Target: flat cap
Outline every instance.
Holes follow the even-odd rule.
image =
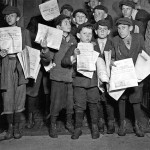
[[[94,8],[93,12],[94,11],[97,9],[105,11],[105,13],[108,13],[108,11],[107,7],[106,7],[102,5],[98,5]]]
[[[129,0],[122,0],[121,2],[120,0],[119,6],[121,10],[122,8],[122,6],[125,5],[130,7],[134,9],[135,7],[135,3],[133,1]]]
[[[56,27],[57,25],[61,24],[62,21],[67,18],[68,19],[69,19],[71,18],[63,14],[61,14],[56,18],[55,18],[54,22]]]
[[[119,18],[116,22],[117,27],[119,24],[120,24],[132,26],[133,25],[132,20],[126,17],[122,18]]]
[[[78,33],[83,29],[81,28],[87,27],[92,29],[93,31],[93,25],[91,23],[87,22],[85,23],[84,23],[78,26],[77,33]]]
[[[73,17],[75,17],[76,13],[80,12],[86,15],[87,18],[88,16],[87,12],[83,9],[78,9],[73,12]]]
[[[107,26],[109,30],[111,27],[109,20],[99,20],[99,21],[95,23],[94,28],[95,29],[97,30],[99,28],[99,24],[101,26]]]
[[[64,9],[66,9],[71,12],[73,12],[73,7],[72,6],[68,4],[64,4],[61,8],[61,12],[60,10],[61,13]]]
[[[16,13],[19,18],[21,15],[20,11],[17,7],[13,6],[8,6],[5,8],[4,9],[2,12],[2,14],[7,15],[14,13]]]

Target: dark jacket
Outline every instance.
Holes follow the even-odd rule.
[[[62,62],[61,62],[63,67],[69,67],[73,66],[74,70],[73,81],[73,86],[88,88],[95,87],[98,85],[98,82],[96,70],[94,73],[92,79],[89,78],[84,76],[81,74],[77,72],[76,63],[72,64],[71,60],[70,59],[70,58],[73,54],[76,47],[77,49],[77,44],[73,45],[72,45],[67,52],[62,60]],[[94,46],[94,50],[98,52],[100,52],[99,46],[96,43]],[[100,57],[102,57],[101,55]]]
[[[68,82],[72,82],[72,71],[73,73],[72,67],[64,68],[61,66],[61,61],[67,51],[71,45],[75,44],[76,42],[75,38],[71,35],[70,34],[70,39],[67,43],[63,38],[62,40],[62,44],[61,42],[60,49],[58,51],[54,50],[50,50],[49,52],[45,53],[43,53],[41,57],[44,62],[46,62],[46,63],[51,61],[57,65],[52,69],[50,71],[50,79],[56,81]]]
[[[6,57],[2,58],[2,63],[1,78],[1,82],[0,86],[1,85],[0,89],[5,90],[7,90],[7,82],[8,72],[7,68],[9,61],[9,59],[8,54]],[[27,29],[21,28],[22,36],[22,49],[24,49],[26,45],[29,46],[31,46],[31,43],[29,31]],[[25,84],[29,81],[27,79],[26,81],[24,74],[20,63],[18,59],[17,60],[16,69],[17,69],[19,76],[19,80],[18,84],[20,85]]]
[[[112,58],[117,61],[118,60],[120,60],[128,58],[132,58],[135,65],[138,55],[138,54],[142,52],[142,50],[145,50],[144,41],[144,39],[142,35],[137,33],[132,33],[131,36],[132,34],[132,39],[131,46],[130,50],[126,47],[122,39],[118,36],[114,37],[113,40]]]

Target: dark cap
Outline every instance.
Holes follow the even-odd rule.
[[[68,4],[64,4],[61,8],[61,12],[60,10],[61,14],[63,10],[66,9],[71,12],[73,12],[73,7],[72,6]]]
[[[97,9],[105,11],[105,13],[108,13],[108,11],[107,7],[106,7],[102,5],[97,5],[93,10],[93,12]]]
[[[60,25],[63,20],[67,18],[68,19],[69,19],[71,18],[63,14],[60,14],[56,19],[55,17],[54,23],[55,21],[55,26]]]
[[[122,6],[125,5],[130,7],[134,9],[135,7],[135,3],[133,1],[129,0],[122,0],[121,2],[120,0],[119,6],[121,10],[122,8]]]
[[[78,26],[77,33],[79,33],[84,27],[91,28],[93,31],[93,25],[91,23],[87,22],[85,23],[84,23]]]
[[[19,18],[21,15],[20,10],[16,7],[12,6],[8,6],[5,8],[4,9],[2,12],[2,14],[7,15],[14,13],[16,13]]]
[[[87,18],[88,16],[87,12],[83,9],[78,9],[73,12],[73,17],[75,17],[76,13],[80,12],[81,13],[82,13],[86,15]]]
[[[133,25],[132,20],[126,17],[122,18],[119,18],[116,22],[117,27],[119,24],[120,24],[132,26]]]
[[[100,24],[100,26],[107,26],[109,30],[111,27],[109,20],[99,20],[99,21],[95,23],[94,28],[97,30]]]

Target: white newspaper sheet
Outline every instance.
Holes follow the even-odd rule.
[[[109,95],[117,101],[118,101],[122,94],[124,93],[125,89],[121,89],[123,90],[112,91],[108,92]]]
[[[101,81],[102,82],[107,82],[108,84],[109,80],[109,77],[107,71],[106,65],[104,60],[103,59],[99,57],[97,60],[96,67],[97,65],[97,73],[98,77]]]
[[[78,55],[77,56],[77,71],[84,75],[85,76],[91,78],[93,77],[93,73],[96,69],[96,62],[98,58],[99,54],[98,52],[94,51],[93,44],[91,43],[78,43],[78,47],[76,47],[80,50],[80,54]]]
[[[45,71],[47,72],[51,70],[52,68],[56,66],[56,64],[51,61],[50,61],[49,65],[45,66],[44,67]]]
[[[132,58],[129,58],[127,59],[116,61],[114,62],[116,66],[117,67],[113,66],[112,67],[111,71],[110,84],[109,91],[111,91],[123,89],[130,87],[138,86],[137,78],[136,74],[135,69]]]
[[[139,54],[135,65],[136,75],[137,73],[138,82],[140,82],[147,77],[150,73],[150,57],[145,51],[141,51],[143,52]]]
[[[62,40],[63,32],[64,31],[51,27],[41,24],[38,24],[38,32],[36,37],[35,42],[39,43],[42,41],[40,40],[45,40],[47,41],[47,45],[49,48],[53,48],[54,49],[59,50]]]
[[[57,1],[58,0],[50,0],[50,1],[40,4],[39,7],[41,14],[44,20],[45,19],[47,21],[49,21],[55,18],[60,15],[59,7]]]
[[[24,72],[25,78],[32,78],[36,80],[34,81],[36,81],[38,73],[39,73],[39,70],[41,66],[40,63],[40,51],[36,49],[32,48],[28,46],[26,46],[24,50],[16,55],[18,56],[18,57]]]
[[[98,57],[99,55],[99,53],[95,51],[94,52],[93,45],[92,43],[78,43],[78,49],[80,50],[80,54],[78,55],[77,56],[77,70],[80,71],[78,70],[87,71],[95,71],[96,69],[96,64],[95,66]]]
[[[105,60],[106,64],[106,68],[108,76],[110,77],[110,70],[111,56],[111,52],[113,51],[110,50],[108,51],[104,51]]]
[[[8,51],[8,54],[12,54],[17,53],[22,51],[22,39],[21,28],[19,27],[7,27],[3,28],[0,28],[0,49],[4,49]]]

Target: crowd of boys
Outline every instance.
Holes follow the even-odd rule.
[[[136,87],[128,88],[123,94],[117,102],[107,94],[107,82],[102,82],[105,91],[101,92],[98,87],[98,80],[97,69],[93,74],[92,78],[86,77],[77,71],[77,56],[81,54],[78,48],[78,43],[92,43],[94,50],[99,53],[98,59],[103,59],[105,62],[104,51],[112,51],[112,55],[110,67],[115,66],[114,61],[120,60],[128,58],[132,58],[135,65],[139,53],[141,53],[143,49],[149,54],[150,45],[145,50],[145,37],[148,45],[150,42],[146,37],[150,36],[146,28],[150,18],[150,14],[144,10],[140,9],[136,9],[136,3],[131,0],[120,0],[119,7],[123,15],[115,22],[109,14],[106,6],[103,6],[101,0],[89,0],[85,9],[78,9],[74,11],[72,6],[68,4],[63,5],[60,10],[61,14],[58,17],[51,21],[45,21],[41,15],[34,17],[32,17],[27,27],[27,29],[21,28],[22,36],[22,49],[27,45],[40,50],[41,50],[41,64],[42,66],[38,74],[37,81],[35,82],[31,79],[25,80],[21,66],[15,54],[8,54],[5,49],[0,49],[1,65],[0,69],[1,77],[1,82],[0,86],[3,102],[3,110],[2,114],[5,114],[8,122],[8,129],[4,139],[7,140],[12,138],[19,139],[22,135],[19,127],[21,114],[25,109],[25,101],[28,101],[28,118],[26,127],[30,129],[34,126],[34,117],[35,105],[39,97],[40,87],[42,84],[46,101],[45,112],[45,116],[49,115],[50,120],[49,129],[49,136],[56,139],[58,135],[56,123],[62,109],[66,110],[66,117],[65,127],[70,133],[72,139],[78,139],[82,134],[82,126],[87,106],[89,107],[91,135],[92,139],[97,139],[100,135],[104,133],[105,120],[107,120],[107,134],[113,134],[115,131],[115,124],[114,109],[117,105],[119,109],[119,125],[118,136],[126,136],[126,130],[125,107],[127,99],[133,107],[134,121],[134,128],[135,134],[139,137],[144,137],[144,132],[142,126],[142,119],[143,115],[141,109],[143,81]],[[46,40],[42,40],[40,44],[34,43],[38,28],[38,23],[57,28],[63,31],[63,36],[59,51],[48,48]],[[7,6],[2,12],[9,27],[17,26],[17,22],[21,16],[20,12],[17,7],[11,6]],[[45,71],[43,66],[48,64],[53,61],[54,67],[48,72]],[[106,109],[106,115],[103,114]],[[95,64],[98,65],[98,60]]]

